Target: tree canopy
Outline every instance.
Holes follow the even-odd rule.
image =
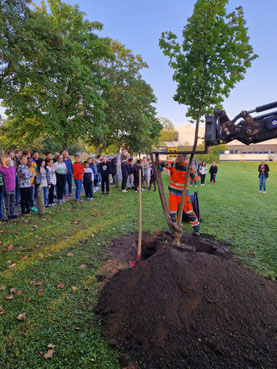
[[[252,61],[257,57],[249,43],[246,24],[242,7],[237,7],[234,11],[227,13],[226,6],[229,0],[198,0],[195,5],[193,14],[189,19],[182,33],[183,41],[181,45],[177,40],[177,36],[171,32],[164,32],[160,40],[160,45],[165,55],[169,57],[169,64],[174,70],[173,78],[177,83],[177,89],[173,99],[188,106],[187,116],[196,119],[200,116],[211,112],[211,107],[221,107],[224,97],[228,97],[231,90],[239,81],[243,79],[247,69],[251,66]]]
[[[82,138],[88,143],[93,144],[100,149],[110,145],[121,146],[134,150],[138,142],[145,148],[151,146],[161,127],[155,116],[155,110],[152,104],[157,100],[152,89],[141,77],[140,70],[147,67],[141,56],[135,55],[119,42],[98,36],[104,25],[89,21],[77,5],[72,6],[59,0],[41,1],[40,6],[30,7],[28,0],[11,0],[9,5],[7,1],[0,9],[0,18],[2,25],[0,45],[1,56],[0,65],[0,97],[3,101],[8,119],[2,130],[8,142],[16,144],[31,144],[40,137],[51,137],[65,148]]]

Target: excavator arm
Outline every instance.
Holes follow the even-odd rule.
[[[249,111],[243,111],[232,120],[230,120],[226,113],[221,110],[215,110],[213,115],[206,115],[206,123],[205,142],[207,146],[216,145],[223,143],[227,143],[234,140],[237,140],[247,145],[265,141],[270,139],[277,138],[277,111],[269,112],[265,114],[253,117],[249,114],[253,113],[257,113],[272,109],[277,107],[277,102],[272,103],[261,106]]]

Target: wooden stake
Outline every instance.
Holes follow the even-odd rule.
[[[141,173],[142,169],[140,170],[139,171],[139,222],[138,239],[138,244],[137,259],[137,263],[140,261],[141,257],[141,252],[142,234],[142,209],[141,186]]]
[[[172,222],[170,218],[170,215],[167,202],[163,184],[161,172],[159,162],[159,154],[156,154],[156,160],[154,160],[154,156],[153,153],[150,153],[151,160],[153,164],[154,172],[156,177],[158,189],[160,197],[161,202],[166,220],[169,226],[175,230],[175,232],[180,232],[180,230],[177,224]]]
[[[45,212],[44,200],[44,196],[43,189],[38,187],[37,192],[38,211],[38,213],[40,216],[44,214]]]
[[[175,237],[174,242],[178,245],[180,245],[180,241],[182,232],[182,217],[185,200],[190,174],[191,170],[190,167],[193,162],[194,156],[196,150],[198,138],[199,125],[200,121],[201,114],[201,110],[200,109],[198,116],[196,124],[195,136],[194,143],[188,166],[188,168],[185,180],[184,188],[182,194],[181,202],[178,211],[178,217],[177,215],[178,220],[177,224],[181,231],[181,233],[179,233],[175,232]]]

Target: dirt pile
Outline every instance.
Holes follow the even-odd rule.
[[[152,256],[133,268],[119,272],[107,283],[102,291],[97,310],[101,316],[104,332],[109,339],[113,339],[123,351],[129,353],[132,358],[141,364],[143,368],[154,369],[172,368],[177,369],[248,369],[256,368],[277,369],[277,286],[276,282],[266,280],[241,267],[231,259],[226,259],[202,252],[191,252],[167,247],[159,250]]]

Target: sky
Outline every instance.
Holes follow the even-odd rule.
[[[150,67],[142,71],[143,78],[151,85],[158,100],[156,106],[158,116],[168,118],[177,127],[184,125],[188,120],[186,116],[186,107],[174,101],[173,96],[176,90],[176,84],[172,79],[173,71],[168,65],[168,57],[164,56],[159,46],[159,39],[163,31],[171,31],[180,37],[187,20],[192,14],[196,0],[66,0],[70,5],[78,4],[81,11],[85,12],[90,21],[100,21],[104,27],[101,35],[110,37],[119,41],[136,54],[140,54]],[[276,24],[277,0],[229,0],[228,11],[232,10],[239,5],[243,7],[245,14],[246,24],[249,29],[250,42],[259,58],[254,61],[251,68],[247,72],[244,80],[238,83],[224,103],[224,109],[231,119],[242,110],[249,110],[261,105],[277,100],[277,29]]]

